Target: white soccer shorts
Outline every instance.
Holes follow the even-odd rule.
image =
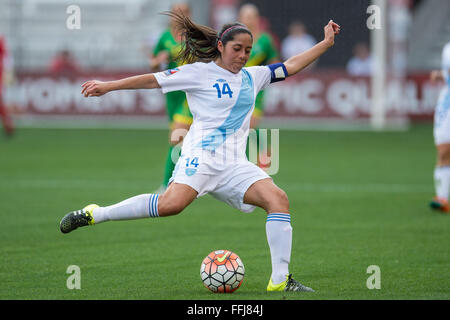
[[[255,206],[243,203],[245,193],[251,185],[260,180],[265,179],[270,177],[267,173],[257,166],[249,161],[236,163],[231,164],[219,170],[211,170],[210,167],[208,173],[197,172],[185,166],[186,160],[180,156],[169,183],[173,182],[188,185],[198,192],[197,198],[206,194],[210,194],[217,199],[224,202],[233,207],[243,212],[250,213],[255,209]]]

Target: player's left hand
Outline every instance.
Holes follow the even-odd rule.
[[[109,83],[96,80],[90,80],[82,84],[82,88],[83,88],[81,93],[86,97],[97,96],[101,96],[108,92],[109,92],[108,85],[108,84]]]
[[[330,45],[330,46],[334,45],[334,41],[335,35],[339,34],[340,32],[340,26],[337,24],[332,20],[330,20],[326,26],[324,28],[324,40],[328,42]]]

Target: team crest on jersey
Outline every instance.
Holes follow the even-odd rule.
[[[225,79],[219,78],[221,79],[217,79],[216,82],[221,82],[219,83],[227,82]]]
[[[197,169],[191,168],[186,168],[185,172],[187,176],[193,176],[197,171]]]
[[[165,71],[164,73],[167,77],[168,76],[172,75],[179,71],[179,68],[173,68],[175,69],[170,69]]]

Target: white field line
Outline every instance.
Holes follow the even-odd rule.
[[[319,183],[299,182],[297,183],[284,183],[281,187],[288,192],[309,192],[332,193],[428,193],[433,192],[433,187],[432,183],[428,184],[372,183]],[[157,187],[158,183],[150,181],[122,180],[101,180],[61,179],[18,179],[8,180],[0,177],[0,189],[4,190],[20,188],[45,189],[64,188],[62,189],[82,188],[86,187],[91,188],[100,188],[104,189],[113,188],[120,188],[131,184],[144,190],[150,190]]]
[[[347,193],[428,193],[433,191],[433,187],[432,183],[428,184],[400,184],[396,183],[391,184],[387,183],[359,183],[355,184],[347,183],[343,184],[333,183],[296,183],[294,184],[287,184],[285,188],[294,191],[314,192],[331,193],[340,193],[338,192]]]
[[[167,116],[111,116],[104,115],[90,116],[84,116],[32,115],[23,115],[14,117],[16,126],[22,128],[49,129],[123,129],[127,130],[131,129],[142,130],[166,129],[169,127]],[[351,120],[331,118],[292,118],[264,117],[260,126],[262,128],[269,128],[280,129],[290,131],[334,131],[367,132],[376,132],[380,131],[391,132],[404,132],[408,130],[410,126],[408,119],[387,119],[385,127],[382,129],[373,128],[370,123],[369,119],[351,119]]]

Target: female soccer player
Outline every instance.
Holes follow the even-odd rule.
[[[436,81],[441,80],[445,81],[445,85],[440,94],[436,108],[434,118],[434,138],[437,151],[437,163],[434,172],[435,187],[436,195],[430,204],[431,208],[439,210],[444,213],[449,213],[450,210],[448,201],[450,188],[450,111],[449,113],[450,105],[450,42],[444,46],[442,53],[442,70],[436,70],[431,73],[431,80]]]
[[[276,185],[264,171],[246,159],[245,152],[250,120],[257,93],[270,84],[295,74],[310,64],[334,45],[335,34],[339,33],[340,27],[331,20],[324,28],[324,40],[306,52],[292,57],[283,63],[266,66],[244,67],[249,57],[253,40],[252,35],[245,25],[238,23],[226,24],[218,34],[211,28],[195,24],[187,17],[171,12],[171,16],[176,18],[180,28],[184,31],[185,45],[180,57],[191,63],[172,70],[151,74],[145,74],[114,81],[103,82],[95,80],[86,81],[82,86],[82,93],[85,97],[100,96],[113,90],[162,88],[163,93],[179,90],[185,90],[194,121],[184,140],[181,156],[177,163],[168,188],[163,194],[142,194],[110,206],[102,207],[92,204],[78,211],[69,212],[60,222],[60,230],[65,234],[79,227],[96,224],[111,220],[116,220],[171,216],[179,213],[197,198],[208,193],[220,200],[244,212],[251,212],[257,206],[267,211],[266,233],[271,255],[272,273],[266,291],[313,291],[292,278],[288,269],[291,254],[292,232],[289,203],[286,193]]]

